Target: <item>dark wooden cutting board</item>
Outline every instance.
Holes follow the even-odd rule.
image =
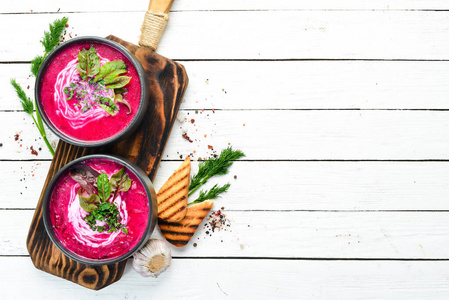
[[[73,261],[60,252],[53,244],[47,234],[42,219],[42,207],[44,191],[56,172],[67,163],[79,157],[90,154],[99,153],[115,154],[127,158],[137,164],[148,174],[149,178],[153,181],[166,144],[168,139],[186,88],[188,83],[188,78],[183,66],[156,53],[147,47],[139,47],[113,36],[106,37],[123,45],[140,60],[145,70],[149,81],[150,98],[149,106],[144,120],[135,133],[125,140],[109,148],[97,149],[78,147],[60,141],[57,148],[39,199],[27,238],[27,248],[33,263],[39,269],[94,290],[98,290],[120,279],[124,271],[126,261],[110,265],[93,267]]]

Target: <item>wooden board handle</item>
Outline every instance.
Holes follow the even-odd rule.
[[[169,12],[174,0],[151,0],[149,4],[148,10],[145,15],[143,23],[141,29],[141,36],[139,41],[139,45],[148,47],[154,51],[156,50],[159,43],[161,37],[164,31],[169,19]]]
[[[175,0],[150,0],[148,10],[151,11],[155,12],[168,14],[174,1]]]

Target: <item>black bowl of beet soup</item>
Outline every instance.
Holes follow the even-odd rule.
[[[45,228],[50,238],[60,251],[73,260],[93,266],[100,265],[114,264],[127,258],[140,249],[148,240],[154,229],[157,218],[157,206],[156,193],[150,180],[143,170],[128,160],[112,155],[97,154],[81,157],[69,163],[59,170],[53,178],[45,191],[43,205],[43,219]]]
[[[110,40],[98,37],[78,37],[70,40],[60,45],[45,58],[37,75],[35,94],[38,109],[45,123],[55,135],[66,142],[79,146],[88,147],[101,147],[115,143],[125,138],[135,131],[143,119],[148,105],[149,97],[148,79],[140,62],[123,46]]]

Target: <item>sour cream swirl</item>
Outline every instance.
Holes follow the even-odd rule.
[[[92,231],[92,230],[83,218],[89,214],[80,206],[79,196],[78,196],[77,192],[80,187],[81,186],[77,183],[70,188],[70,200],[68,208],[68,219],[73,227],[73,235],[76,240],[82,244],[95,248],[110,245],[122,231],[120,230],[110,233],[105,232],[103,233],[96,231]],[[120,224],[127,225],[129,220],[126,206],[126,202],[121,200],[120,193],[114,201],[114,202],[118,209],[120,214]],[[103,222],[97,221],[97,225],[104,225],[107,223]]]
[[[74,129],[78,129],[95,120],[110,116],[106,111],[99,106],[94,106],[86,112],[82,112],[81,108],[73,105],[66,99],[70,97],[63,90],[70,85],[70,83],[82,80],[76,67],[79,58],[76,58],[69,62],[66,67],[59,72],[56,80],[54,96],[55,106],[57,107],[56,114],[58,115],[62,115]],[[110,61],[110,60],[99,55],[101,66]]]

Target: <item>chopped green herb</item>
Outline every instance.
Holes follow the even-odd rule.
[[[107,231],[108,233],[115,232],[120,229],[126,234],[128,233],[128,229],[124,225],[120,223],[120,214],[118,209],[115,204],[106,202],[99,205],[97,209],[93,210],[90,214],[83,218],[87,223],[93,231],[97,231],[102,232]],[[105,220],[106,224],[101,226],[97,225],[97,220],[101,222]]]
[[[65,87],[64,89],[64,93],[68,95],[71,95],[66,99],[67,101],[72,99],[74,95],[74,91],[73,89],[69,89],[69,87]]]
[[[89,214],[83,218],[93,231],[106,232],[110,233],[122,230],[125,234],[129,234],[126,226],[120,223],[120,214],[118,209],[114,202],[118,192],[124,192],[128,191],[131,185],[131,181],[125,172],[125,168],[121,168],[117,173],[112,175],[110,180],[108,180],[107,174],[103,173],[98,176],[96,181],[97,185],[96,191],[99,194],[93,194],[88,198],[82,197],[82,189],[80,188],[78,192],[81,207]],[[108,201],[111,195],[111,192],[115,192],[112,201]],[[106,222],[106,225],[97,225],[97,221]]]

